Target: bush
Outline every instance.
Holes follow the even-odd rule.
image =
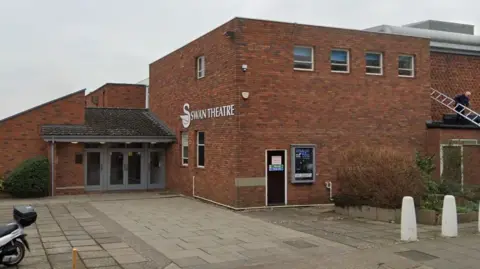
[[[337,173],[337,177],[339,185],[339,191],[334,200],[335,204],[339,206],[346,206],[365,205],[386,208],[400,208],[404,196],[412,196],[418,202],[423,195],[425,188],[422,180],[423,176],[421,169],[417,165],[413,156],[406,155],[387,147],[368,147],[362,146],[344,153]]]
[[[15,168],[8,176],[4,183],[5,191],[15,197],[24,198],[42,197],[48,195],[49,177],[49,160],[45,157],[38,157],[36,158],[28,159]]]

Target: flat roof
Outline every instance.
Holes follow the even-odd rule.
[[[476,35],[454,32],[443,31],[430,29],[417,28],[406,26],[396,26],[383,24],[381,25],[365,29],[365,31],[397,35],[416,37],[421,37],[430,39],[430,43],[431,51],[441,52],[445,53],[458,54],[480,56],[480,36]]]

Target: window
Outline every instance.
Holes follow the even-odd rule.
[[[313,71],[313,61],[314,63],[313,54],[313,48],[309,47],[295,46],[294,49],[294,69],[297,70],[304,70]]]
[[[398,58],[398,75],[402,77],[414,77],[414,56],[408,55],[400,55]]]
[[[204,167],[205,165],[205,136],[204,132],[197,132],[197,167]]]
[[[469,159],[464,157],[464,149],[470,147],[468,146],[459,145],[453,144],[441,144],[440,159],[440,174],[442,179],[450,182],[454,182],[461,185],[463,189],[464,177],[464,161]]]
[[[181,135],[181,147],[182,153],[181,151],[182,159],[182,165],[184,166],[188,166],[188,132],[182,132]]]
[[[197,59],[197,79],[201,79],[201,78],[205,77],[205,56],[199,56]]]
[[[382,53],[374,52],[368,52],[365,54],[366,66],[366,74],[373,75],[382,75],[383,73],[383,57]]]
[[[292,168],[292,172],[291,183],[313,183],[315,180],[316,171],[315,164],[315,145],[291,145],[292,159],[292,163],[291,161]]]
[[[331,66],[331,71],[333,72],[348,73],[349,71],[349,52],[348,50],[334,49],[331,52],[331,58],[330,56]]]

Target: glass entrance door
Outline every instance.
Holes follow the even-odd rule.
[[[101,190],[102,180],[102,166],[103,168],[102,160],[103,152],[99,151],[86,151],[84,157],[85,155],[85,187],[87,191],[92,190]]]
[[[108,190],[135,189],[139,189],[144,188],[144,183],[142,179],[142,167],[143,157],[142,152],[133,150],[117,150],[113,150],[109,152],[109,163]]]
[[[166,151],[162,150],[149,151],[149,160],[148,189],[161,189],[165,188],[165,152]]]

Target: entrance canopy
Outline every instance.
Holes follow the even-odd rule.
[[[71,125],[67,124],[57,125],[43,125],[41,129],[41,134],[43,139],[48,142],[60,142],[107,143],[111,142],[132,143],[170,143],[175,141],[175,134],[159,119],[147,109],[104,108],[85,108],[85,124],[81,125]]]

